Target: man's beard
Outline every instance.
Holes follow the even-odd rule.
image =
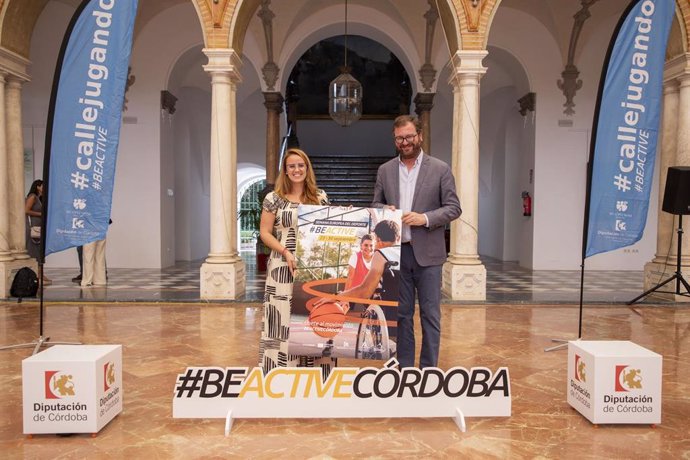
[[[411,151],[409,153],[405,153],[405,152],[402,147],[399,147],[398,150],[399,155],[404,159],[416,158],[419,154],[421,151],[421,144],[415,144]]]

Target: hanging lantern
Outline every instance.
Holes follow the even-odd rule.
[[[349,72],[349,68],[347,65],[347,0],[345,0],[345,42],[344,46],[345,66],[340,68],[341,74],[336,77],[330,84],[329,99],[329,112],[330,116],[335,122],[344,127],[348,126],[360,119],[362,112],[362,86]]]
[[[330,83],[329,106],[329,112],[330,116],[335,122],[344,127],[348,126],[360,119],[362,112],[362,86],[349,72],[345,71],[338,76]]]

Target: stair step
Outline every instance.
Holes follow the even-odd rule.
[[[372,202],[377,174],[379,166],[392,158],[391,156],[333,156],[322,156],[310,157],[319,187],[326,191],[332,205],[363,207],[370,207]]]

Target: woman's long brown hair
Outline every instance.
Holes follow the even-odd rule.
[[[306,166],[304,189],[300,201],[304,204],[320,204],[318,198],[318,190],[315,177],[311,163],[306,153],[300,149],[292,148],[287,150],[282,160],[279,173],[274,190],[279,196],[286,199],[287,194],[291,193],[292,183],[286,173],[286,164],[287,158],[291,155],[297,155],[303,160]]]

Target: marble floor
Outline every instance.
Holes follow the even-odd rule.
[[[70,279],[79,273],[74,269],[46,268],[46,274],[54,282],[45,288],[44,299],[50,301],[128,302],[132,301],[155,302],[199,302],[199,268],[202,261],[179,262],[174,266],[162,269],[111,268],[108,272],[108,287],[82,289]],[[504,262],[489,258],[481,257],[487,271],[487,303],[565,303],[580,302],[580,270],[538,271],[526,269],[513,262]],[[626,302],[636,297],[643,292],[643,271],[602,271],[586,270],[584,280],[584,301],[597,303]],[[246,293],[238,302],[259,302],[263,297],[265,273],[257,273],[254,255],[250,253],[241,253],[245,262],[247,276]],[[455,303],[448,299],[444,300],[449,303]]]
[[[680,305],[638,305],[633,309],[615,304],[589,304],[583,314],[583,338],[589,340],[629,340],[663,355],[662,423],[657,426],[606,425],[594,426],[566,403],[566,351],[544,352],[553,337],[572,338],[577,335],[578,309],[573,303],[442,305],[442,345],[440,367],[508,366],[511,380],[512,416],[467,419],[468,431],[462,434],[451,419],[439,418],[412,419],[279,419],[237,420],[229,437],[225,437],[223,420],[172,419],[172,397],[177,375],[188,366],[252,366],[256,363],[261,310],[257,305],[234,303],[217,304],[173,302],[48,302],[45,311],[45,334],[57,341],[79,341],[89,344],[123,344],[123,389],[124,411],[94,437],[82,434],[70,436],[40,435],[29,438],[22,434],[21,365],[31,349],[0,350],[0,457],[40,459],[103,458],[180,458],[335,459],[358,458],[542,458],[575,459],[690,458],[690,438],[687,425],[690,405],[690,309]],[[38,303],[0,302],[0,345],[32,341],[38,337]],[[340,365],[361,366],[363,362],[342,360]]]

